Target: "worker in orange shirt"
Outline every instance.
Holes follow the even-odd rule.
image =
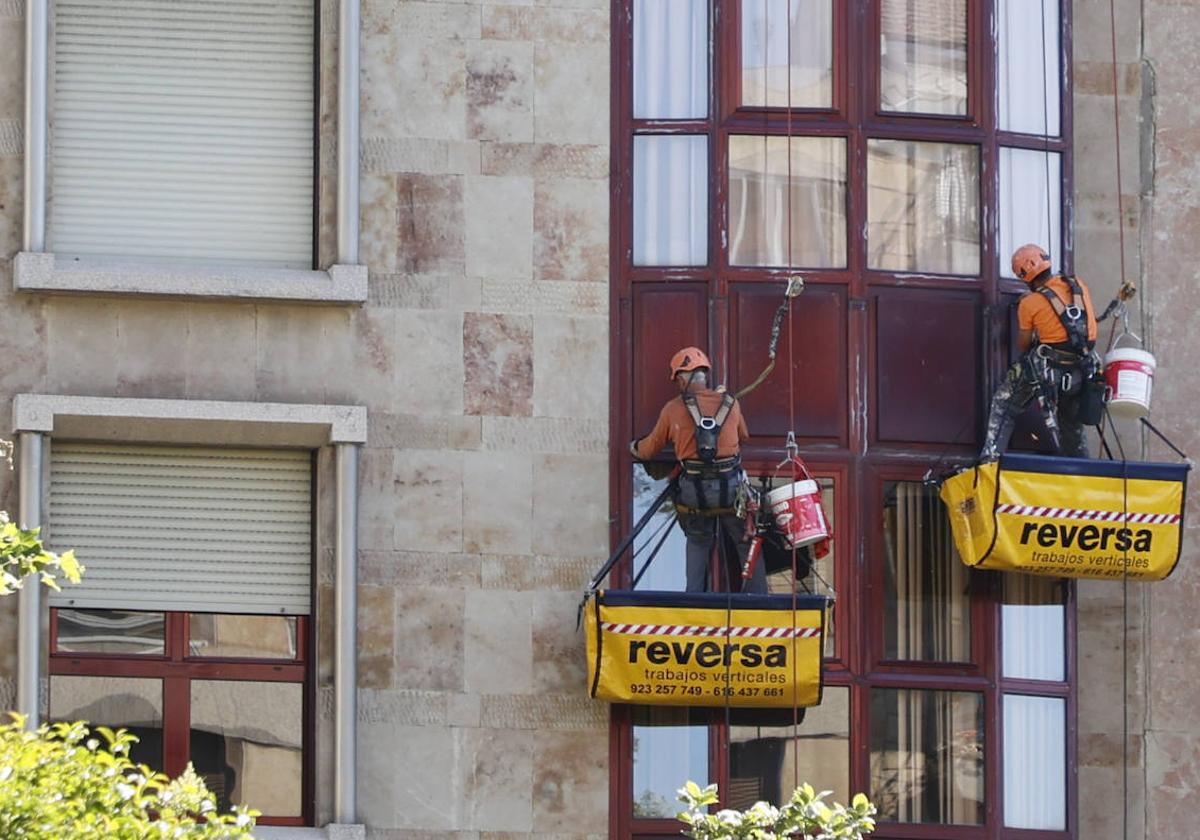
[[[744,520],[737,513],[744,505],[749,486],[740,462],[740,445],[750,436],[735,395],[710,388],[711,365],[706,355],[697,347],[686,347],[677,352],[670,361],[670,376],[680,394],[665,404],[651,433],[629,445],[634,458],[644,461],[653,458],[669,443],[673,444],[675,456],[682,468],[675,499],[677,517],[687,539],[686,558],[686,592],[700,592],[713,589],[708,578],[711,556],[718,537],[718,526],[735,541],[740,564],[744,566],[749,548]],[[764,564],[757,562],[751,578],[743,583],[742,592],[766,593]]]
[[[1017,249],[1012,256],[1013,273],[1030,287],[1018,302],[1018,348],[1023,357],[1009,369],[993,397],[980,460],[996,459],[1007,447],[1016,418],[1035,399],[1041,400],[1051,438],[1057,438],[1062,455],[1087,458],[1089,454],[1083,425],[1098,425],[1103,406],[1102,387],[1098,382],[1099,361],[1093,350],[1096,337],[1096,318],[1089,289],[1083,281],[1071,276],[1052,273],[1049,254],[1037,244],[1027,244]]]

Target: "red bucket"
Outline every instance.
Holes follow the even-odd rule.
[[[821,505],[821,488],[815,480],[805,479],[771,490],[766,497],[766,503],[787,543],[789,548],[797,548],[818,542],[829,537],[829,526]]]

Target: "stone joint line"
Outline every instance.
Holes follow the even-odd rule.
[[[773,638],[811,638],[820,635],[820,628],[808,627],[735,627],[710,626],[655,625],[603,622],[602,626],[605,631],[618,634],[626,635],[750,637]]]
[[[996,505],[996,513],[1034,517],[1102,521],[1122,521],[1139,524],[1179,524],[1182,517],[1176,514],[1125,513],[1120,511],[1106,511],[1054,508],[1005,504]]]

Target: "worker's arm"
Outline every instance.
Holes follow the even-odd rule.
[[[737,404],[737,430],[739,443],[746,442],[749,438],[749,434],[747,425],[743,414],[740,409],[740,404]]]
[[[667,411],[667,406],[664,406],[652,431],[646,436],[631,443],[631,453],[639,460],[649,460],[659,453],[666,445],[669,439],[670,423]]]
[[[1022,329],[1018,331],[1017,342],[1018,351],[1023,355],[1034,345],[1034,331],[1031,329]]]

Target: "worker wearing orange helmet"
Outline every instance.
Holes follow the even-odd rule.
[[[1072,276],[1053,273],[1049,254],[1035,243],[1019,247],[1012,256],[1012,272],[1030,287],[1018,302],[1018,327],[1017,346],[1023,357],[1009,369],[993,396],[981,458],[990,461],[1006,450],[1016,418],[1037,398],[1043,405],[1048,430],[1062,454],[1074,457],[1089,457],[1084,426],[1098,424],[1103,405],[1102,386],[1098,382],[1099,361],[1093,350],[1098,327],[1089,289],[1083,281]]]
[[[748,482],[740,462],[740,446],[750,436],[739,405],[733,394],[710,388],[711,364],[705,353],[696,347],[685,347],[672,356],[668,372],[680,394],[665,404],[651,433],[629,445],[634,458],[644,461],[655,457],[669,442],[682,469],[675,498],[677,518],[687,539],[686,560],[686,592],[711,591],[708,580],[711,556],[718,537],[718,526],[735,540],[740,563],[744,566],[749,548],[743,519],[737,515],[739,498]],[[741,591],[766,593],[765,565],[758,563]]]

